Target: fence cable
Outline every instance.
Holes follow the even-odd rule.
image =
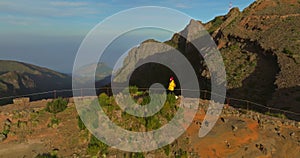
[[[264,105],[251,101],[243,99],[228,97],[215,93],[211,92],[207,90],[188,89],[187,89],[176,89],[174,90],[186,91],[195,92],[200,91],[198,92],[208,93],[219,97],[223,97],[227,99],[241,102],[247,104],[247,109],[249,105],[253,105],[257,106],[270,110],[274,110],[282,112],[291,114],[298,115],[300,116],[300,113],[295,112],[281,109],[276,108]],[[25,97],[29,97],[41,95],[50,94],[55,94],[55,96],[59,93],[68,92],[79,91],[83,92],[85,90],[107,90],[105,91],[112,90],[112,88],[110,87],[103,87],[99,88],[86,88],[68,89],[64,89],[56,90],[41,92],[34,93],[21,95],[11,96],[4,97],[0,97],[0,100],[11,99]],[[122,90],[127,88],[129,87],[113,87],[113,89],[117,89]],[[165,91],[165,89],[161,88],[153,88],[153,90],[160,90]],[[140,90],[149,90],[149,88],[137,88]]]

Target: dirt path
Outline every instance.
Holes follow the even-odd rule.
[[[26,143],[16,144],[10,143],[0,144],[0,158],[20,158],[29,157],[33,157],[37,155],[37,151],[42,152],[40,151],[45,151],[43,144],[38,140],[31,140]]]
[[[197,113],[195,117],[194,122],[188,129],[186,133],[190,137],[191,141],[191,151],[197,152],[200,156],[209,157],[225,157],[233,153],[238,149],[250,142],[256,141],[259,137],[258,129],[258,125],[255,121],[248,119],[242,120],[235,118],[225,118],[231,120],[225,123],[219,120],[209,134],[203,138],[199,138],[197,133],[198,133],[200,126],[199,122],[202,122],[204,115],[204,111],[202,111]],[[232,124],[240,128],[235,132],[232,131]]]

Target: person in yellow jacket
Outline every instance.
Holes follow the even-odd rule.
[[[175,82],[173,77],[170,77],[170,80],[168,89],[170,93],[173,93],[176,86]]]

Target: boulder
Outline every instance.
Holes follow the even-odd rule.
[[[5,125],[6,125],[10,126],[12,122],[11,121],[11,120],[7,118],[5,121]]]
[[[1,132],[0,137],[0,142],[4,141],[7,137],[3,134]]]
[[[262,153],[266,155],[267,153],[267,148],[262,144],[256,144],[256,146]]]
[[[234,125],[232,125],[232,130],[233,132],[237,131],[238,127]]]
[[[228,120],[223,117],[220,118],[223,123],[226,123]]]

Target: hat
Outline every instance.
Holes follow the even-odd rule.
[[[170,79],[170,81],[174,80],[173,76],[171,76]]]

